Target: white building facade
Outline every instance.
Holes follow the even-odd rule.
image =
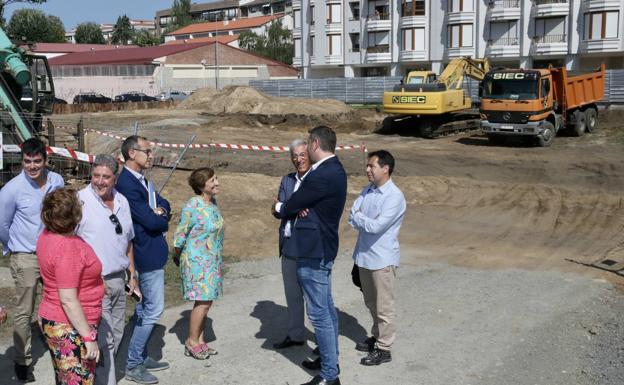
[[[624,68],[623,18],[624,0],[293,0],[293,34],[295,49],[293,66],[300,68],[305,78],[379,76],[401,76],[410,70],[418,69],[431,70],[440,73],[446,63],[458,56],[488,57],[493,65],[527,68],[544,67],[550,64],[576,70],[594,68],[604,62],[608,68]]]

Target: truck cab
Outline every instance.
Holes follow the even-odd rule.
[[[521,135],[538,138],[548,144],[562,125],[562,120],[555,97],[555,93],[551,71],[547,69],[525,70],[498,70],[489,72],[484,78],[482,88],[480,89],[481,103],[480,113],[481,117],[481,127],[491,140],[496,142],[506,135]]]

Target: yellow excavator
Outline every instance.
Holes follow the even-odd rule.
[[[408,119],[410,128],[418,128],[422,137],[433,138],[443,134],[479,128],[479,121],[480,117],[477,109],[473,109],[471,97],[462,87],[465,76],[481,81],[489,70],[489,63],[487,59],[473,59],[469,57],[460,57],[452,60],[437,78],[435,73],[428,71],[410,71],[405,80],[395,87],[392,92],[384,92],[383,99],[383,111],[391,115],[383,124],[387,127]]]

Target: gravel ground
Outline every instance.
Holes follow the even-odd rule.
[[[363,339],[371,323],[360,294],[351,284],[349,273],[351,262],[346,252],[339,256],[334,273],[334,293],[341,320],[341,381],[345,384],[472,384],[554,385],[559,384],[621,384],[624,365],[622,336],[624,331],[618,317],[624,309],[624,300],[612,284],[604,280],[568,273],[508,269],[484,270],[456,267],[444,264],[417,264],[417,250],[403,250],[403,264],[398,273],[397,300],[399,329],[391,363],[372,368],[358,365],[362,354],[353,349],[355,341]],[[234,263],[228,273],[225,295],[211,311],[206,335],[215,341],[211,343],[220,353],[205,363],[184,357],[181,342],[185,336],[189,305],[168,309],[156,330],[150,352],[157,358],[164,358],[172,363],[172,369],[158,374],[162,384],[204,384],[208,382],[222,384],[301,384],[312,376],[298,365],[310,355],[312,346],[275,351],[270,346],[283,337],[286,317],[278,259]],[[35,348],[37,384],[54,383],[48,355],[37,338]],[[0,384],[17,383],[10,379],[12,350],[9,341],[2,341],[0,348]]]

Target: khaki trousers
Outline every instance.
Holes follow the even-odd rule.
[[[373,319],[373,325],[371,329],[371,333],[377,340],[377,347],[382,350],[390,351],[396,335],[396,327],[394,322],[396,314],[394,300],[394,285],[396,274],[394,266],[390,266],[377,270],[370,270],[360,267],[359,271],[363,294],[365,303],[370,312]]]
[[[32,363],[31,344],[31,325],[37,291],[37,287],[40,280],[39,268],[36,255],[33,253],[24,253],[19,252],[10,254],[10,270],[15,283],[15,290],[16,294],[15,298],[14,331],[13,337],[16,353],[15,362],[22,365],[29,365]]]

